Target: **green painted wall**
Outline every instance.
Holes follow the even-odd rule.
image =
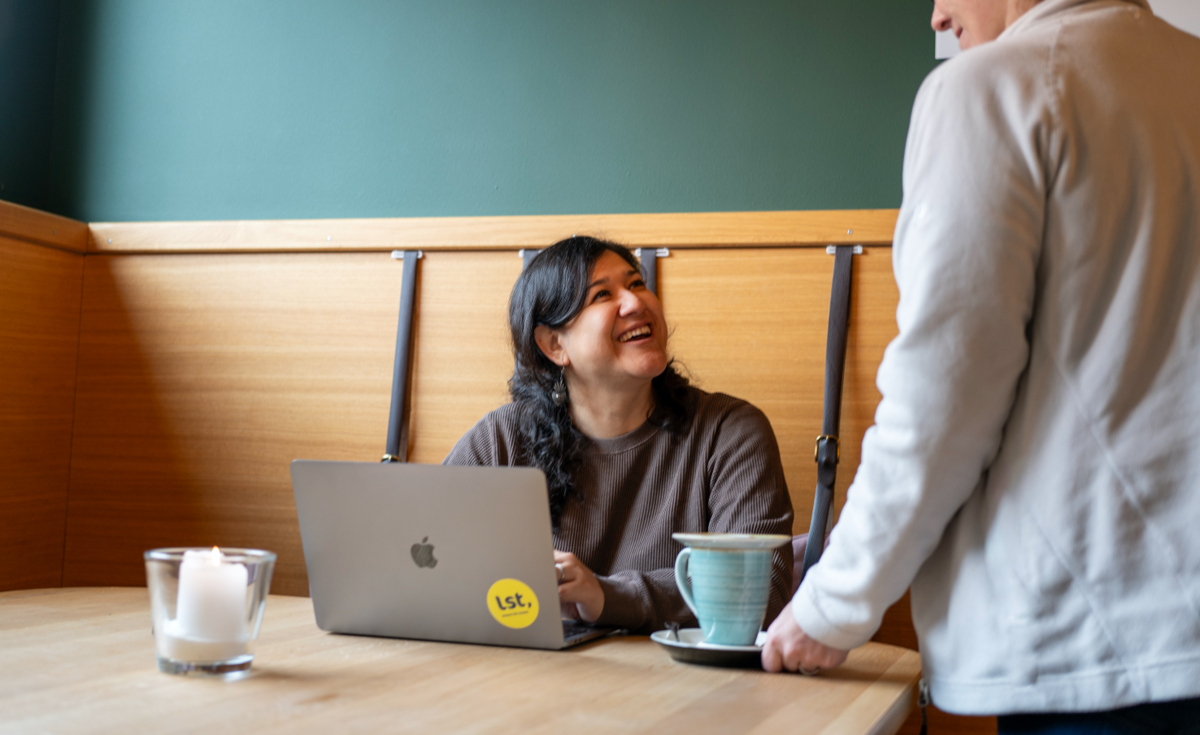
[[[38,208],[49,207],[51,140],[59,18],[59,0],[0,0],[0,199]]]
[[[928,5],[913,0],[301,0],[63,0],[54,141],[54,210],[89,221],[476,215],[895,207],[899,204],[901,159],[911,103],[920,81],[935,66]]]

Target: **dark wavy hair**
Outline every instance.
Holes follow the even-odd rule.
[[[575,477],[581,463],[581,453],[590,441],[573,425],[568,408],[570,402],[558,407],[551,398],[551,391],[562,370],[543,354],[535,341],[535,328],[540,325],[560,329],[584,309],[593,265],[607,251],[613,252],[638,270],[640,263],[629,249],[619,244],[587,236],[575,236],[556,243],[536,256],[516,281],[509,301],[509,318],[514,357],[514,373],[508,384],[512,400],[518,406],[519,426],[524,464],[542,469],[547,481],[550,509],[554,528],[558,529],[563,509],[570,498],[576,497]],[[661,374],[652,379],[653,410],[647,419],[677,436],[689,425],[694,412],[688,381],[676,368],[673,359]]]

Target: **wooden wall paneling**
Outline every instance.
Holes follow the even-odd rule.
[[[284,594],[308,594],[288,467],[292,458],[379,460],[385,441],[402,264],[381,254],[88,256],[84,284],[84,311],[65,571],[66,585],[144,585],[143,551],[160,545],[247,546],[271,549],[279,554],[272,591]]]
[[[760,405],[772,420],[784,452],[790,488],[797,507],[797,533],[807,529],[815,480],[811,443],[820,430],[828,301],[833,258],[819,248],[740,250],[676,250],[663,262],[662,290],[674,354],[705,389],[729,392]],[[511,252],[427,252],[421,263],[414,360],[412,461],[437,463],[483,414],[508,401],[507,382],[513,368],[507,330],[507,299],[521,268],[521,260]],[[880,398],[873,381],[883,349],[895,333],[896,289],[891,277],[890,248],[870,248],[856,263],[843,412],[843,457],[839,481],[839,508],[857,465],[862,437]]]
[[[421,260],[418,299],[415,318],[410,461],[421,463],[440,463],[458,441],[483,415],[509,401],[507,382],[512,373],[513,363],[508,331],[507,305],[511,290],[522,269],[522,261],[515,251],[494,252],[427,252]]]
[[[563,215],[200,222],[91,223],[91,252],[127,253],[355,251],[404,249],[489,250],[541,248],[574,233],[586,233],[619,241],[630,247],[747,247],[842,244],[891,245],[898,210],[860,210]]]
[[[0,201],[0,236],[21,240],[81,254],[85,253],[90,235],[88,227],[85,223],[8,202]]]
[[[79,335],[83,256],[0,237],[0,468],[0,590],[61,586],[66,518],[69,463]]]
[[[816,476],[812,442],[821,433],[825,348],[833,259],[823,248],[770,249],[676,250],[660,262],[660,291],[670,329],[672,354],[686,367],[700,387],[746,399],[766,412],[776,433],[796,514],[795,533],[806,532],[811,515]],[[871,423],[880,397],[873,380],[885,346],[896,333],[894,312],[898,297],[891,271],[890,247],[872,247],[856,258],[841,423],[841,455],[836,492],[836,507],[839,511],[858,463],[863,433]]]

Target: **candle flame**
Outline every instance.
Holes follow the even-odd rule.
[[[221,553],[218,547],[214,546],[212,549],[210,559],[210,564],[215,566],[220,564],[221,560]]]

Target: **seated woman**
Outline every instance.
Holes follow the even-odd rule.
[[[670,537],[673,532],[725,532],[791,535],[793,513],[775,437],[765,414],[743,400],[695,389],[675,369],[667,353],[667,330],[659,300],[644,284],[635,255],[623,246],[589,237],[574,237],[551,246],[534,259],[515,284],[508,309],[516,367],[509,384],[512,402],[486,415],[458,442],[443,464],[538,467],[546,474],[560,582],[559,593],[565,616],[646,633],[663,628],[667,621],[697,625],[676,587],[673,565],[681,545]],[[771,622],[790,597],[792,561],[790,544],[775,554],[766,622]]]

